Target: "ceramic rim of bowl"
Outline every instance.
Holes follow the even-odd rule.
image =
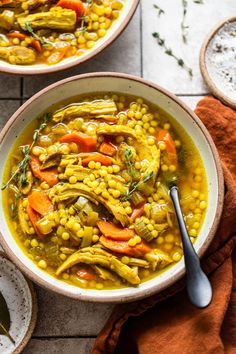
[[[85,79],[102,78],[100,77],[123,79],[129,81],[129,80],[148,87],[160,92],[172,100],[188,114],[201,131],[205,138],[210,148],[216,169],[217,177],[218,191],[216,211],[214,216],[211,227],[202,245],[197,252],[200,257],[202,256],[210,244],[214,236],[218,226],[223,208],[224,188],[224,182],[222,169],[220,159],[214,143],[209,133],[204,125],[193,111],[177,97],[165,89],[149,81],[129,74],[109,72],[99,72],[97,73],[90,73],[74,76],[57,82],[41,90],[29,99],[13,114],[0,133],[0,146],[2,143],[5,136],[20,114],[21,114],[37,99],[51,90],[61,87],[65,84],[74,81],[78,81]],[[36,275],[35,272],[28,267],[14,254],[1,232],[0,233],[0,243],[11,260],[18,266],[20,270],[32,280],[44,288],[65,296],[79,300],[85,301],[114,303],[127,302],[144,298],[153,294],[158,293],[174,283],[184,275],[185,271],[185,267],[184,266],[177,272],[161,282],[161,283],[153,285],[147,289],[139,289],[139,293],[122,297],[118,294],[114,295],[106,293],[105,294],[100,291],[99,296],[89,295],[89,289],[86,290],[86,294],[75,294],[63,288],[63,286],[59,287],[43,279],[43,277]]]
[[[50,74],[59,72],[71,69],[89,60],[101,52],[107,47],[115,41],[123,32],[131,20],[134,15],[137,8],[139,4],[140,0],[131,0],[133,3],[130,8],[120,25],[114,32],[114,33],[107,38],[103,37],[103,42],[96,48],[90,50],[82,56],[74,59],[63,65],[63,61],[57,64],[53,65],[41,69],[34,69],[33,70],[34,65],[25,66],[33,69],[28,71],[21,68],[17,69],[17,65],[14,65],[14,71],[11,70],[11,66],[1,67],[1,60],[0,63],[0,73],[4,73],[12,75],[26,75],[24,76],[37,75]]]
[[[216,25],[207,36],[204,41],[201,47],[200,51],[199,62],[201,73],[208,87],[213,94],[226,104],[235,109],[236,107],[236,102],[228,96],[223,93],[222,90],[220,90],[211,77],[208,71],[206,61],[206,53],[209,45],[211,41],[217,33],[219,30],[223,28],[225,24],[233,22],[236,22],[236,18],[235,16],[233,17],[229,17],[225,19]]]
[[[28,328],[24,336],[17,346],[12,352],[12,354],[20,354],[26,346],[30,340],[36,325],[38,309],[36,292],[32,283],[29,279],[25,278],[24,273],[23,275],[27,284],[29,288],[32,300],[32,312],[31,317]],[[7,256],[6,254],[1,251],[0,252],[0,257],[4,258],[8,261],[11,262]],[[22,270],[18,269],[19,273]]]

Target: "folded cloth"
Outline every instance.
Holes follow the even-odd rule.
[[[234,250],[236,243],[236,112],[229,108],[213,97],[206,97],[198,103],[195,111],[209,131],[217,147],[222,163],[225,181],[225,192],[223,213],[218,230],[207,252],[202,260],[202,266],[209,276],[213,287],[213,299],[211,305],[204,309],[198,309],[193,307],[188,300],[184,286],[184,278],[160,293],[139,301],[116,306],[108,321],[96,340],[93,350],[93,354],[182,354],[207,354],[236,353],[236,249]]]

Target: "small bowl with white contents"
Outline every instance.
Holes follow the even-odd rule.
[[[212,30],[203,43],[200,54],[200,68],[204,79],[211,92],[222,101],[233,108],[236,108],[236,79],[235,75],[236,67],[236,53],[235,55],[236,47],[236,17],[231,17],[226,19],[219,24]]]

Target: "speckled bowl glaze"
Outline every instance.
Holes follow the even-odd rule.
[[[208,132],[197,116],[179,99],[161,87],[139,78],[125,74],[111,73],[96,73],[72,77],[58,82],[41,91],[28,100],[10,119],[0,134],[0,151],[1,155],[0,166],[0,184],[2,184],[4,165],[12,145],[25,126],[41,112],[45,110],[51,105],[76,95],[103,92],[118,92],[138,96],[150,102],[158,105],[173,117],[181,124],[191,137],[200,152],[206,171],[208,183],[208,207],[203,225],[194,246],[198,254],[202,256],[213,238],[221,216],[223,201],[223,177],[220,162],[216,148]],[[136,287],[108,290],[95,290],[78,288],[53,277],[38,268],[21,250],[10,231],[4,217],[3,206],[0,204],[0,242],[9,256],[25,274],[40,285],[61,294],[80,300],[103,302],[122,302],[136,300],[158,292],[169,286],[183,276],[185,269],[183,259],[178,263],[156,277],[145,282]]]
[[[208,35],[202,45],[200,53],[200,67],[202,75],[211,92],[222,101],[236,110],[236,79],[235,75],[236,65],[235,57],[236,37],[236,17],[234,16],[226,19],[220,22]]]
[[[5,73],[19,75],[32,75],[47,74],[62,71],[78,65],[88,60],[93,57],[99,53],[115,40],[123,31],[126,27],[132,18],[139,3],[139,0],[126,0],[126,1],[118,19],[113,23],[107,32],[106,36],[98,40],[93,48],[81,56],[75,56],[69,57],[54,65],[41,64],[27,65],[12,65],[0,59],[0,72]]]
[[[11,322],[10,333],[15,341],[15,345],[5,336],[0,335],[0,354],[16,354],[21,353],[28,342],[34,329],[36,321],[37,311],[36,295],[31,282],[27,281],[22,274],[13,263],[8,260],[4,254],[0,251],[0,290],[6,300],[8,308],[10,312]]]

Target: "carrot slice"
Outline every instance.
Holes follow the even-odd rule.
[[[83,133],[72,133],[70,134],[64,135],[64,136],[60,138],[60,142],[63,143],[76,143],[79,147],[82,152],[91,152],[96,150],[96,146],[97,142],[95,138]]]
[[[42,53],[42,46],[39,40],[32,40],[30,44],[30,46],[34,48],[34,49],[40,53],[41,51]]]
[[[52,65],[56,64],[62,60],[66,54],[68,49],[68,47],[64,47],[59,49],[57,49],[53,51],[52,52],[49,56],[48,56],[46,61],[48,65]]]
[[[135,236],[134,231],[134,230],[129,229],[127,228],[123,228],[123,229],[118,227],[114,224],[110,222],[103,221],[99,221],[98,220],[97,225],[103,235],[105,235],[105,236],[115,240],[126,241]]]
[[[117,147],[111,143],[109,142],[103,142],[100,147],[99,150],[102,153],[109,156],[113,156],[115,155],[117,151]]]
[[[133,209],[133,211],[131,215],[131,220],[133,221],[137,218],[141,216],[144,212],[144,205],[145,203],[142,204],[142,205],[137,208]]]
[[[100,162],[101,164],[105,166],[109,166],[112,165],[113,162],[112,162],[111,158],[108,157],[104,155],[100,154],[95,154],[93,155],[92,155],[82,160],[82,162],[83,166],[87,166],[88,165],[90,161]]]
[[[41,166],[39,161],[38,158],[32,155],[30,157],[30,166],[33,173],[35,177],[43,181],[47,182],[50,187],[51,187],[58,183],[58,173],[56,168],[52,168],[42,171],[40,169]]]
[[[91,271],[87,269],[83,268],[79,269],[76,273],[77,276],[82,279],[87,280],[95,280],[96,278],[95,274]]]
[[[8,34],[7,36],[11,38],[17,38],[22,41],[26,39],[26,38],[30,38],[30,36],[26,36],[28,35],[22,33],[18,31],[14,31],[9,33]],[[37,40],[33,39],[29,45],[39,52],[42,52],[42,46],[39,40]]]
[[[78,17],[84,16],[86,12],[86,10],[84,4],[79,0],[59,0],[59,2],[55,5],[60,7],[69,9],[74,10],[77,14]]]
[[[29,195],[28,199],[30,207],[36,211],[38,213],[43,216],[45,216],[49,213],[53,211],[54,209],[53,205],[45,192],[41,191],[34,191]]]
[[[171,164],[177,165],[178,161],[177,158],[177,154],[175,144],[170,134],[167,130],[162,129],[158,129],[156,136],[156,138],[158,141],[158,145],[161,143],[165,143],[166,147],[166,151],[167,153]]]
[[[38,227],[37,226],[37,221],[39,221],[41,217],[40,216],[28,203],[27,208],[27,212],[30,220],[37,234],[42,236],[42,235]]]
[[[22,33],[18,31],[14,31],[7,34],[7,36],[11,38],[17,38],[22,41],[22,40],[26,40],[24,39],[29,38],[27,35]]]
[[[9,4],[14,2],[13,1],[13,0],[3,0],[1,1],[0,2],[1,7],[3,5]]]
[[[128,245],[128,241],[119,241],[113,240],[104,236],[100,236],[100,241],[105,247],[114,252],[124,254],[131,256],[139,257],[151,251],[151,247],[146,243],[142,241],[134,246],[130,246]]]

